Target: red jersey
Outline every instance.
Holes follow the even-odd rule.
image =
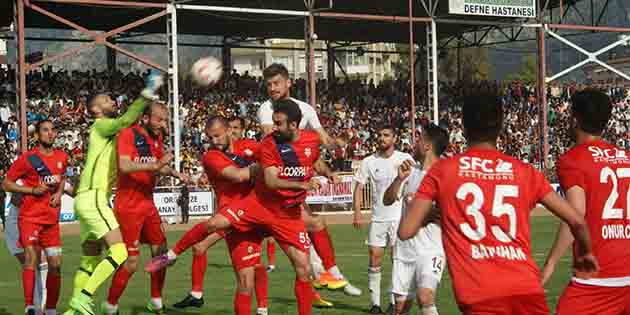
[[[46,183],[52,189],[40,196],[36,196],[31,194],[24,194],[20,208],[19,219],[27,222],[41,224],[56,224],[59,220],[60,207],[54,208],[50,206],[50,200],[52,195],[58,190],[60,182],[64,175],[68,164],[68,155],[64,152],[60,150],[53,150],[52,155],[45,155],[36,148],[21,155],[11,166],[7,174],[8,179],[14,182],[21,178],[25,187],[37,187],[41,183]]]
[[[425,176],[417,194],[417,198],[436,201],[441,211],[443,243],[453,281],[454,290],[458,303],[466,305],[480,302],[486,300],[518,295],[544,294],[540,281],[538,268],[531,255],[529,218],[531,209],[545,196],[554,190],[542,174],[529,165],[493,149],[472,148],[461,154],[437,162]]]
[[[134,125],[121,131],[117,140],[117,148],[119,156],[129,156],[132,161],[142,163],[153,163],[161,159],[164,154],[164,145],[161,137],[155,139],[148,134],[144,128],[138,125]],[[143,201],[153,200],[152,194],[158,178],[155,172],[144,171],[125,174],[119,171],[115,203],[126,206],[131,206]]]
[[[592,241],[593,251],[599,262],[600,269],[595,279],[585,280],[580,279],[576,281],[596,285],[612,286],[623,285],[630,285],[630,280],[626,279],[621,283],[613,278],[630,277],[630,271],[628,264],[630,257],[630,157],[626,151],[603,141],[599,140],[575,146],[559,159],[557,171],[561,187],[565,191],[575,186],[581,187],[585,191],[586,203],[585,219],[587,223]]]
[[[251,182],[235,183],[221,176],[221,172],[226,168],[231,166],[239,168],[247,167],[251,164],[255,162],[258,149],[258,143],[249,139],[243,139],[232,142],[233,152],[225,152],[218,150],[210,150],[203,156],[202,160],[203,166],[210,183],[213,187],[218,199],[218,207],[220,209],[229,204],[246,196],[251,192],[252,187]]]
[[[314,175],[313,163],[319,159],[320,151],[320,139],[316,132],[308,130],[299,130],[299,135],[296,141],[288,143],[281,143],[274,138],[275,133],[269,135],[262,140],[259,159],[261,166],[263,170],[269,167],[279,167],[279,178],[291,181],[309,181]],[[267,187],[264,181],[264,176],[260,176],[256,182],[256,193],[259,200],[266,206],[290,217],[301,217],[301,211],[299,207],[306,199],[307,192],[303,190],[273,190]]]

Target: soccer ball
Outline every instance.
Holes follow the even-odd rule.
[[[213,57],[206,57],[198,60],[194,63],[191,69],[191,74],[194,81],[198,84],[204,86],[215,84],[221,77],[223,71],[222,64],[219,60]]]

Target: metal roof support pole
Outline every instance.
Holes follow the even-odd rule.
[[[411,133],[412,143],[415,143],[415,125],[416,117],[415,94],[415,46],[414,42],[413,17],[413,0],[408,0],[409,14],[409,55],[410,89],[410,105]]]
[[[335,64],[335,49],[333,45],[332,46],[330,42],[327,42],[327,72],[328,88],[331,88],[333,83],[336,81]]]
[[[171,145],[173,146],[174,154],[174,160],[175,170],[179,172],[181,168],[181,155],[180,153],[181,143],[179,111],[179,98],[178,53],[177,19],[177,11],[174,4],[170,3],[167,7],[168,14],[166,27],[167,31],[168,66],[167,76],[168,80],[169,107],[171,110],[172,128],[171,135]]]
[[[16,34],[18,46],[18,66],[16,69],[17,73],[16,77],[17,81],[18,93],[16,93],[19,108],[20,148],[22,153],[28,150],[27,128],[26,111],[26,80],[27,64],[25,60],[25,43],[24,10],[24,0],[16,0],[15,13],[16,27],[17,31]]]
[[[546,170],[549,168],[548,159],[549,152],[548,133],[548,126],[547,121],[548,117],[547,88],[545,79],[546,69],[546,57],[545,34],[543,27],[537,29],[538,66],[537,89],[537,94],[540,107],[539,106],[540,112],[539,113],[541,117],[540,123],[542,124],[542,155],[541,160],[543,169]]]
[[[307,19],[308,24],[308,28],[306,44],[308,45],[308,66],[307,70],[308,74],[308,89],[309,101],[310,105],[315,108],[317,104],[316,91],[315,65],[314,46],[316,37],[314,28],[315,26],[314,15],[309,15]]]

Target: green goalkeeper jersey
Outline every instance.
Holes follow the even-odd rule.
[[[112,192],[112,187],[116,179],[117,169],[117,163],[116,140],[118,134],[121,130],[130,126],[141,116],[148,101],[141,96],[132,103],[124,114],[117,118],[97,118],[90,128],[89,135],[89,142],[85,166],[80,178],[79,186],[77,190],[77,194],[91,190],[100,190],[106,193],[108,200]]]

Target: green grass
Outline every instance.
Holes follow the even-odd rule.
[[[322,295],[335,303],[337,308],[329,310],[315,310],[314,314],[334,315],[359,314],[364,313],[370,303],[367,288],[367,249],[365,245],[366,230],[356,231],[350,226],[330,226],[336,249],[338,266],[352,283],[363,290],[362,297],[349,297],[340,292],[322,291]],[[224,243],[220,243],[209,251],[208,266],[205,282],[205,298],[206,304],[201,310],[195,309],[181,311],[169,308],[168,314],[233,314],[232,301],[234,286],[234,277]],[[269,294],[270,314],[296,314],[293,290],[294,275],[286,258],[278,247],[277,260],[277,270],[270,275]],[[23,302],[20,269],[15,259],[8,254],[6,250],[1,250],[0,255],[0,315],[19,314],[23,311]],[[180,258],[175,266],[169,269],[164,295],[165,304],[171,305],[185,296],[190,288],[190,275],[191,257],[189,253]],[[132,279],[120,302],[122,314],[147,314],[144,310],[149,294],[149,276],[144,272],[136,274]],[[552,244],[558,222],[553,217],[536,217],[531,220],[534,258],[541,264]],[[63,283],[59,310],[64,311],[70,296],[74,271],[78,265],[80,252],[78,236],[63,237],[64,245]],[[568,281],[570,275],[569,264],[571,258],[567,256],[563,260],[547,289],[548,301],[551,308],[555,308],[558,297]],[[453,297],[449,274],[445,273],[438,295],[438,305],[440,314],[459,314]],[[389,298],[385,294],[391,278],[391,265],[388,261],[384,267],[382,290],[383,294],[382,301],[385,306]],[[98,293],[99,304],[105,297],[110,284],[109,279]],[[173,232],[168,235],[169,242],[174,243],[183,232]],[[147,249],[143,249],[143,257],[145,262]]]

